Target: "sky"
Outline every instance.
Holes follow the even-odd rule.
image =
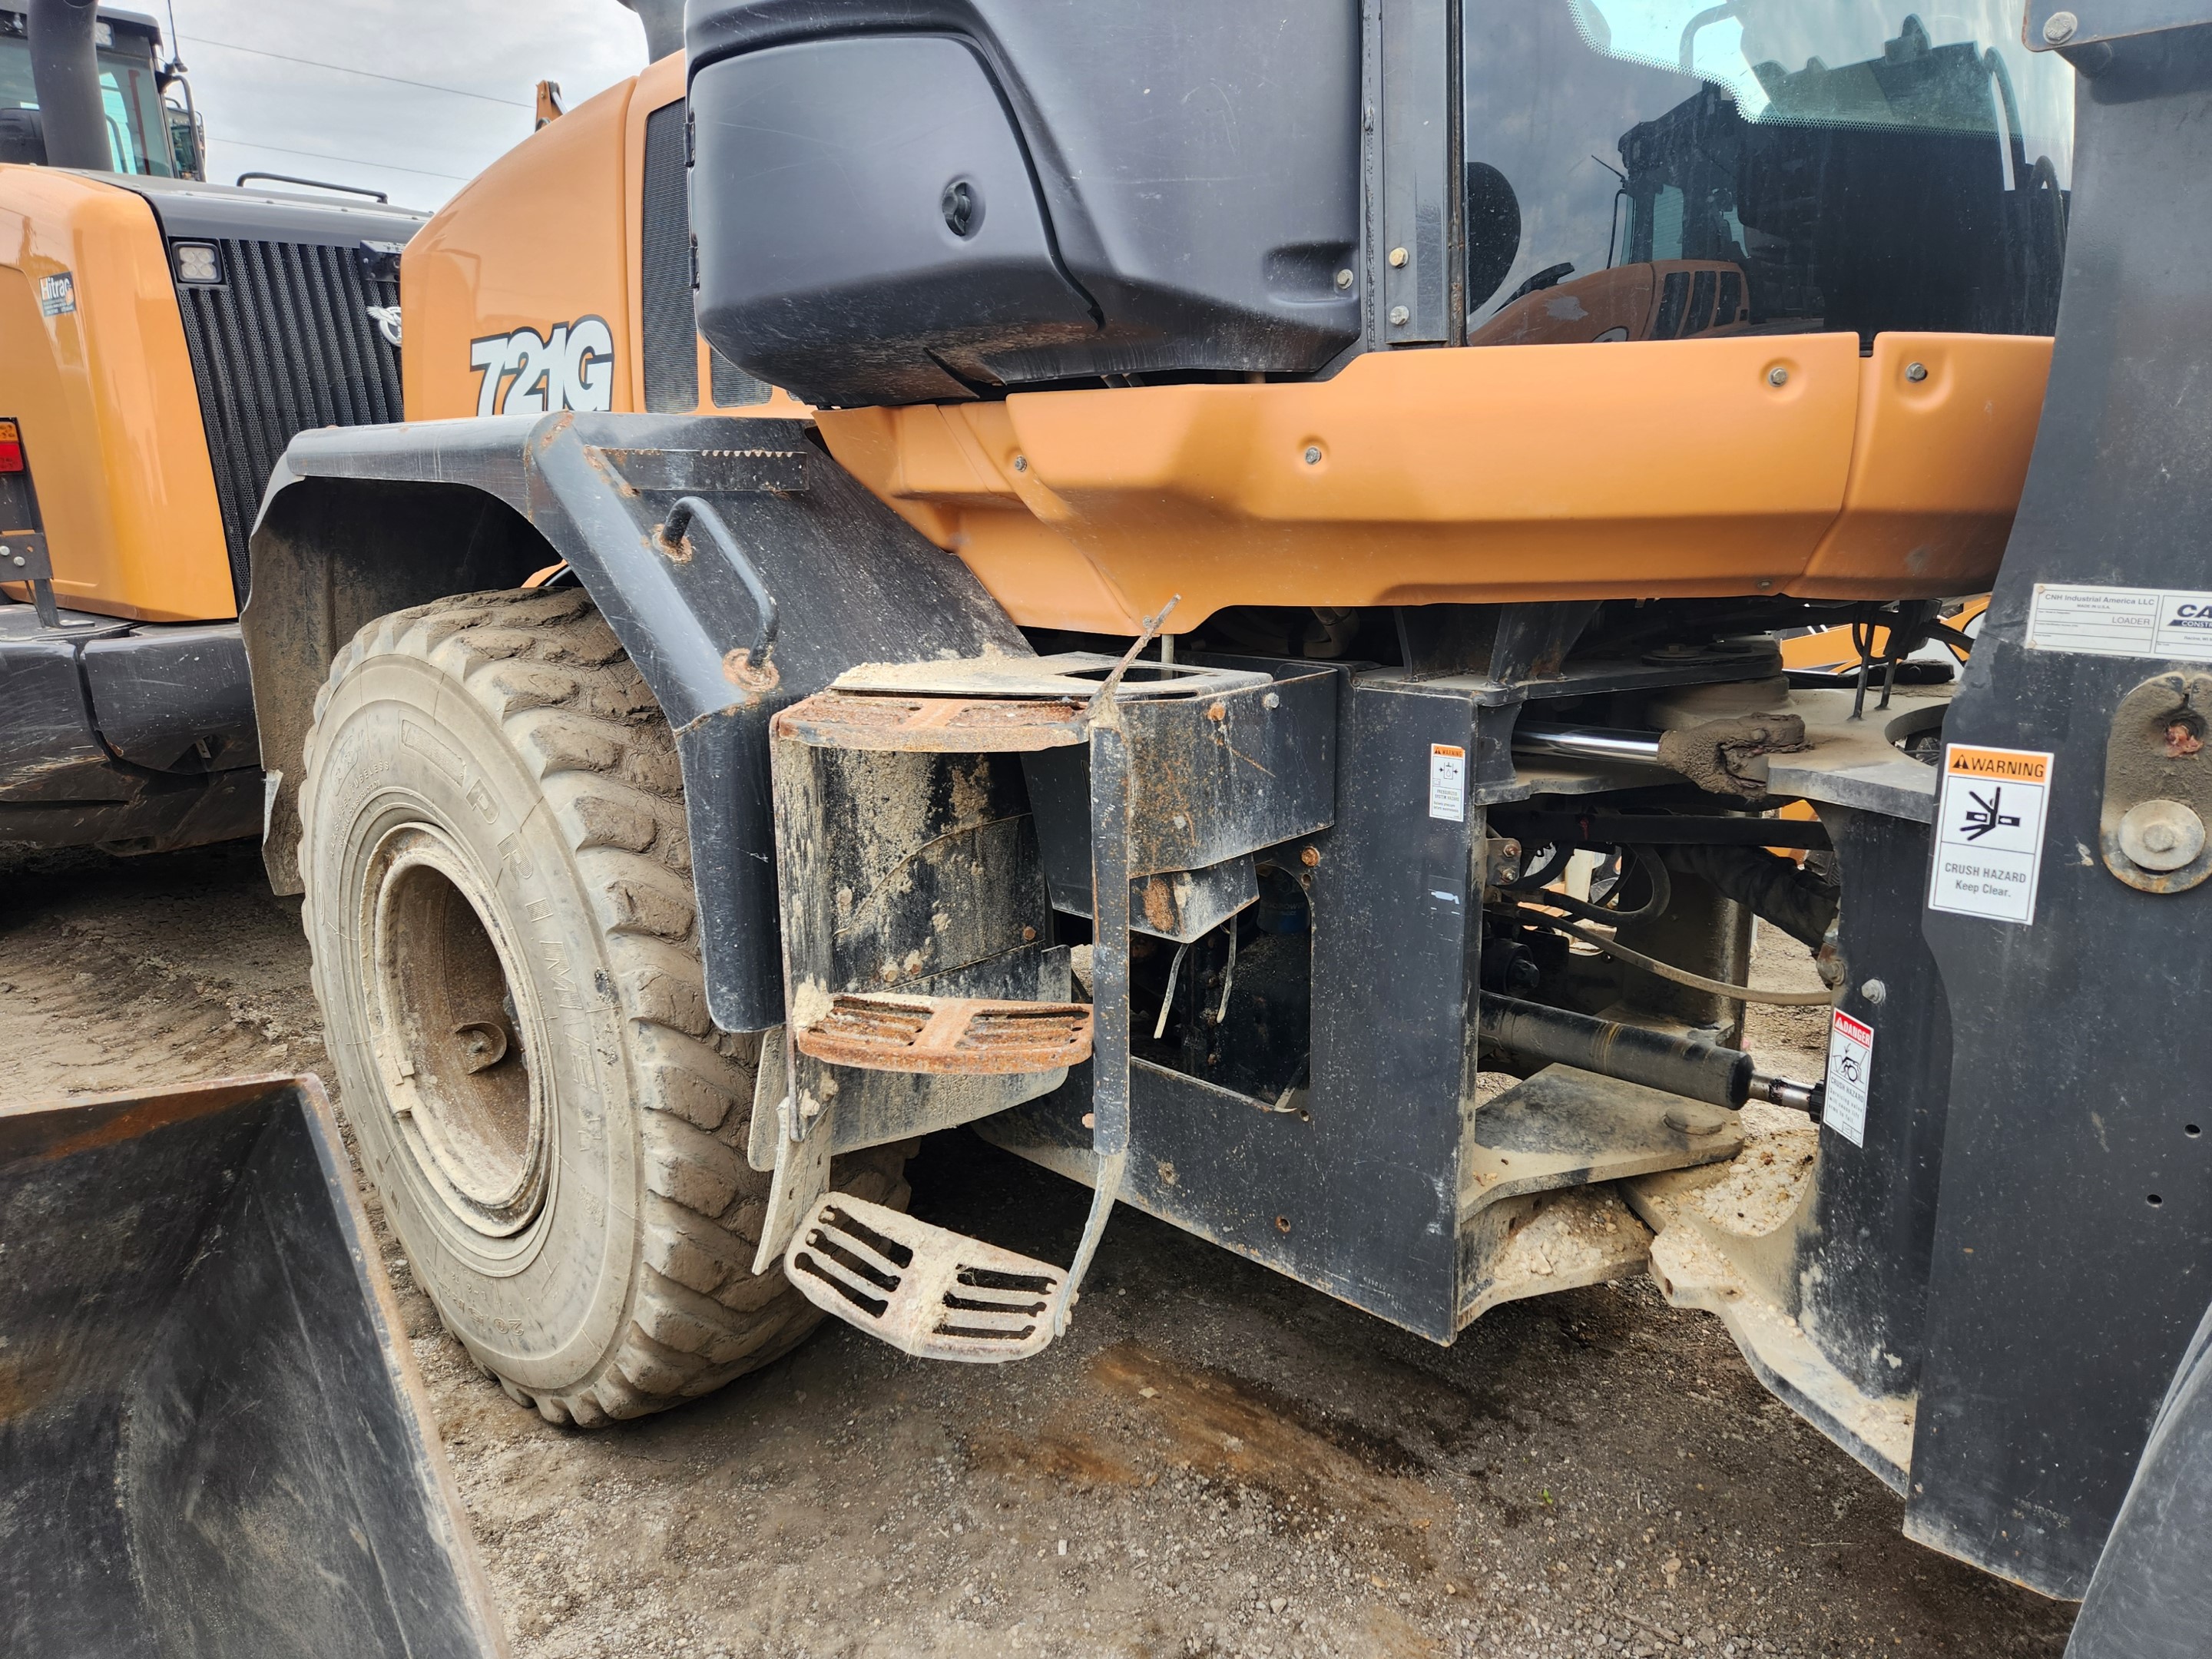
[[[647,57],[639,20],[615,0],[115,0],[118,8],[155,16],[169,51],[180,52],[209,137],[209,179],[228,183],[251,168],[381,189],[397,204],[430,210],[533,129],[533,92],[538,79],[558,81],[568,108],[642,68]]]

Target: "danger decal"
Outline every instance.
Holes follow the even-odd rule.
[[[604,318],[590,316],[553,325],[545,335],[529,326],[471,341],[470,368],[481,375],[477,413],[481,416],[573,410],[607,411],[612,409],[616,363],[612,331]]]

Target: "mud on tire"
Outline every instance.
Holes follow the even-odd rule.
[[[757,1041],[717,1031],[706,1010],[680,770],[668,724],[611,630],[581,592],[518,591],[459,596],[378,619],[341,653],[318,700],[301,790],[306,932],[345,1111],[415,1273],[474,1359],[550,1421],[592,1425],[646,1413],[704,1393],[788,1350],[820,1317],[782,1279],[750,1271],[769,1182],[745,1161]],[[842,1162],[836,1185],[876,1200],[903,1205],[902,1157],[882,1148]]]

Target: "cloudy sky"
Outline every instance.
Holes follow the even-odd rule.
[[[209,178],[228,183],[248,169],[291,173],[385,190],[397,204],[432,209],[532,129],[532,94],[538,79],[558,81],[568,107],[642,67],[646,57],[641,24],[613,0],[117,0],[118,8],[155,15],[173,50],[180,49],[210,140]]]

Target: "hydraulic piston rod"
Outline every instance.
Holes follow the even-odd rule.
[[[1513,731],[1513,749],[1531,755],[1550,755],[1576,758],[1661,763],[1659,733],[1603,728],[1569,726],[1523,721]]]

